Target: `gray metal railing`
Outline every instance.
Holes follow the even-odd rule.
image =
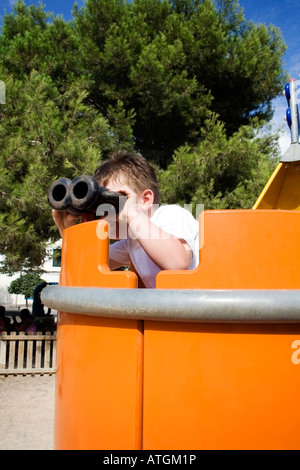
[[[300,323],[300,290],[194,290],[136,289],[119,289],[105,288],[48,286],[41,293],[42,302],[48,307],[60,311],[78,314],[112,318],[168,321],[183,322],[227,323]]]

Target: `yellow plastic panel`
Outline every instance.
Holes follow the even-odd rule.
[[[276,168],[270,179],[252,209],[272,209],[295,210],[300,210],[300,162],[285,162],[287,163],[280,162]]]

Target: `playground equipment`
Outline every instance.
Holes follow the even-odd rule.
[[[300,381],[300,212],[296,210],[258,210],[205,211],[199,219],[200,235],[200,264],[193,271],[162,271],[156,277],[156,289],[138,289],[137,275],[131,271],[110,271],[108,265],[109,240],[107,221],[96,219],[64,230],[60,286],[45,287],[42,293],[43,304],[58,311],[55,440],[57,449],[129,449],[133,450],[214,449],[300,449],[298,426],[300,419],[299,395]]]
[[[299,115],[296,92],[296,81],[292,79],[285,85],[285,93],[289,107],[286,114],[287,118],[287,122],[291,131],[291,142],[289,147],[276,168],[253,208],[254,209],[275,209],[300,210],[300,186],[299,182],[300,162],[299,127]]]

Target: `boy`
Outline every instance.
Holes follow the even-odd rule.
[[[94,176],[100,185],[105,186],[108,190],[118,192],[127,197],[126,202],[121,212],[117,216],[115,221],[117,233],[125,233],[126,237],[110,245],[109,258],[109,265],[112,270],[122,266],[129,266],[131,262],[146,288],[155,288],[155,276],[161,270],[181,270],[194,269],[198,264],[199,249],[198,232],[198,223],[188,211],[176,205],[169,205],[158,207],[159,201],[159,193],[157,179],[153,168],[144,157],[124,151],[120,151],[113,154],[110,159],[103,161]],[[54,220],[62,235],[64,229],[76,223],[77,217],[66,212],[53,211]],[[108,219],[109,223],[114,224],[113,220]]]

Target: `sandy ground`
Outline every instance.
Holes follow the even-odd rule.
[[[50,376],[45,375],[43,376],[14,376],[4,377],[0,376],[0,401],[1,405],[0,422],[0,450],[53,450],[54,446],[54,401],[55,375]]]

